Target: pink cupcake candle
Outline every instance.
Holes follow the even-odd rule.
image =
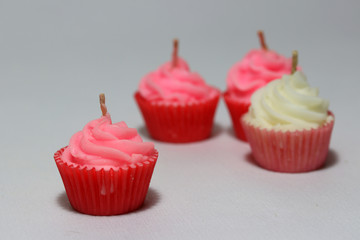
[[[230,68],[226,81],[227,85],[227,89],[223,96],[233,123],[235,134],[241,140],[246,141],[246,137],[240,120],[241,116],[247,112],[250,105],[250,99],[253,93],[258,89],[262,87],[271,81],[280,78],[285,74],[291,74],[291,58],[287,58],[268,48],[265,42],[264,36],[262,31],[258,31],[260,42],[262,47],[259,49],[254,49],[248,52],[242,60],[236,63]]]
[[[318,96],[318,89],[310,87],[305,76],[302,72],[296,71],[297,56],[297,52],[294,52],[294,59],[293,74],[289,75],[284,75],[281,79],[275,80],[255,92],[251,98],[251,105],[248,113],[242,117],[242,123],[255,160],[259,165],[269,170],[281,172],[305,172],[314,170],[324,165],[328,151],[332,131],[334,123],[334,115],[328,110],[329,102],[323,99]]]
[[[107,111],[104,95],[100,95],[101,108],[103,116],[86,124],[82,131],[75,133],[71,138],[68,146],[57,151],[54,155],[55,161],[63,181],[66,192],[71,205],[74,209],[82,213],[93,215],[114,215],[126,213],[135,210],[140,207],[143,203],[148,190],[153,171],[158,157],[158,153],[155,149],[153,143],[147,142],[143,142],[136,129],[128,127],[125,122],[112,123],[110,115]]]
[[[149,133],[153,138],[161,141],[177,143],[199,141],[208,138],[211,133],[215,113],[220,94],[219,90],[206,84],[205,80],[197,73],[191,72],[189,66],[182,58],[178,57],[178,41],[174,39],[174,50],[172,60],[162,65],[156,70],[147,74],[141,79],[138,90],[135,94],[136,101],[140,109]]]

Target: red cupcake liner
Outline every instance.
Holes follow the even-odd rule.
[[[134,96],[139,107],[150,135],[155,139],[166,142],[181,143],[199,141],[208,138],[211,134],[214,117],[220,94],[213,98],[200,103],[184,105],[158,103],[155,101],[148,101],[141,96],[139,92],[136,92]]]
[[[243,141],[247,141],[247,139],[242,125],[241,118],[245,113],[247,113],[249,108],[251,104],[249,103],[241,102],[237,101],[230,96],[229,92],[225,92],[223,95],[226,104],[230,115],[232,120],[234,130],[236,137]]]
[[[243,126],[255,160],[260,166],[266,169],[279,172],[287,172],[292,173],[312,171],[321,167],[325,163],[330,141],[332,131],[334,124],[334,120],[331,121],[316,129],[298,131],[288,132],[263,129],[253,126],[242,119]]]
[[[134,164],[116,169],[104,170],[105,169],[98,170],[85,168],[64,162],[61,157],[66,147],[61,149],[54,154],[54,158],[63,181],[66,192],[71,205],[74,209],[82,213],[86,214],[103,216],[108,215],[114,215],[123,214],[138,209],[144,202],[149,186],[152,175],[158,156],[158,151],[147,160],[143,162]]]

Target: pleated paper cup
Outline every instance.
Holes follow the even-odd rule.
[[[247,141],[247,139],[242,125],[241,118],[245,113],[247,113],[250,106],[250,102],[244,102],[238,101],[230,96],[229,92],[224,92],[223,95],[228,110],[232,120],[234,132],[235,132],[236,137],[243,141]]]
[[[79,212],[91,215],[115,215],[122,214],[136,210],[143,204],[147,193],[152,175],[158,156],[158,152],[143,162],[128,165],[124,167],[107,170],[102,169],[98,170],[94,168],[89,169],[85,167],[82,167],[67,163],[62,160],[62,155],[66,147],[61,149],[54,154],[54,158],[64,184],[65,189],[69,200],[72,207]]]
[[[243,126],[255,160],[263,168],[274,171],[281,172],[295,173],[312,171],[317,169],[324,165],[327,155],[329,147],[331,135],[334,124],[334,119],[320,127],[316,129],[296,131],[284,131],[263,129],[254,126],[250,124],[242,119]]]
[[[211,134],[213,123],[213,121],[220,95],[220,91],[216,97],[198,103],[190,104],[179,104],[173,103],[167,104],[154,101],[148,101],[141,96],[139,92],[136,92],[134,96],[141,112],[148,131],[152,138],[165,142],[182,143],[199,141],[208,138]]]

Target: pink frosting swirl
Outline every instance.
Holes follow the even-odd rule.
[[[96,168],[97,169],[102,168],[106,169],[115,168],[134,163],[146,160],[147,157],[155,153],[154,144],[149,142],[143,142],[136,129],[128,127],[125,122],[112,123],[110,115],[106,114],[107,115],[92,121],[85,125],[82,131],[77,132],[71,137],[69,145],[63,153],[63,161],[76,164],[82,167]]]
[[[198,74],[190,71],[188,64],[181,58],[178,58],[177,67],[172,67],[171,62],[167,62],[161,66],[155,71],[149,73],[141,79],[139,86],[139,91],[142,97],[150,101],[185,103],[190,103],[212,98],[218,95],[218,90],[206,84],[205,80]]]
[[[270,81],[281,78],[285,74],[290,74],[292,62],[291,58],[287,58],[271,50],[255,49],[247,53],[245,57],[240,61],[233,65],[229,71],[227,79],[227,90],[231,96],[241,101],[250,102],[250,98],[254,91],[270,82]]]

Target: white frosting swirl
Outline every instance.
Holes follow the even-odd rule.
[[[318,89],[310,87],[305,76],[302,72],[296,72],[292,75],[285,75],[280,79],[271,82],[264,87],[256,91],[251,98],[251,106],[245,119],[256,126],[264,128],[269,128],[283,130],[298,130],[316,128],[333,118],[328,113],[329,102],[323,99],[318,96]]]

